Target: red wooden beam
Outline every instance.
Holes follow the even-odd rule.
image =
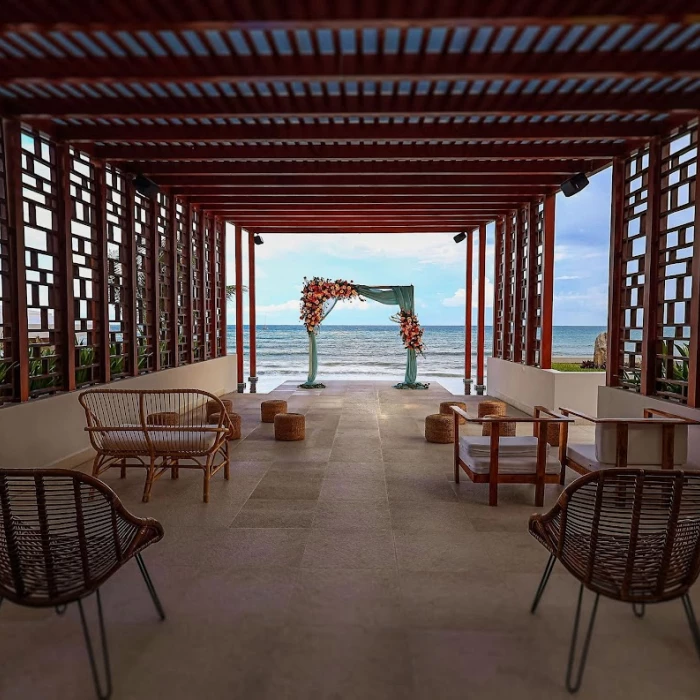
[[[93,124],[65,125],[56,127],[56,140],[85,143],[97,141],[149,143],[214,142],[304,142],[328,145],[334,141],[353,142],[381,141],[388,143],[403,143],[413,141],[474,141],[482,142],[514,140],[525,143],[544,140],[580,140],[585,132],[586,141],[606,139],[645,139],[660,133],[664,128],[662,124],[648,120],[642,122],[626,121],[609,122],[601,120],[584,124],[573,121],[562,123],[477,123],[441,124],[437,123],[397,124],[376,123],[370,124],[208,124]]]
[[[242,245],[242,229],[240,225],[235,225],[235,284],[236,288],[235,303],[235,325],[237,372],[238,393],[243,393],[245,387],[244,374],[244,351],[243,286]]]
[[[698,69],[685,51],[667,51],[660,66],[656,52],[606,51],[568,54],[567,60],[553,61],[550,53],[448,53],[342,54],[342,81],[427,81],[549,79],[627,78],[698,76]],[[198,56],[195,62],[191,56],[174,56],[119,59],[113,56],[84,58],[6,58],[0,61],[0,83],[29,86],[48,83],[99,84],[142,82],[202,83],[207,82],[327,83],[338,79],[338,66],[324,55],[293,55],[281,61],[275,56],[233,55]]]
[[[553,317],[554,279],[555,229],[555,215],[556,199],[553,194],[545,198],[544,205],[542,263],[541,333],[540,346],[540,369],[551,369],[552,357]]]
[[[619,386],[619,381],[622,334],[621,329],[623,324],[622,311],[623,275],[623,250],[625,219],[625,158],[618,157],[613,160],[612,183],[611,229],[609,261],[609,276],[607,337],[606,386]]]
[[[160,277],[160,235],[158,229],[159,206],[157,196],[150,198],[151,247],[149,252],[148,267],[152,282],[151,297],[150,301],[153,333],[152,343],[153,351],[153,371],[161,371],[161,326],[160,322],[161,302]]]
[[[537,202],[531,202],[529,209],[528,240],[528,250],[526,288],[527,300],[525,326],[525,342],[526,364],[532,366],[536,366],[537,323],[538,280],[537,271],[537,232],[538,206]]]
[[[250,391],[255,392],[257,381],[257,359],[256,336],[256,282],[255,253],[254,232],[249,230],[248,237],[248,273],[249,283],[248,287],[249,305],[249,379],[251,384]]]
[[[138,357],[138,339],[136,318],[138,273],[136,263],[136,242],[134,200],[135,194],[132,182],[124,177],[126,218],[126,226],[123,234],[126,239],[126,248],[129,262],[128,279],[128,298],[125,303],[128,308],[127,322],[128,326],[128,365],[132,376],[139,376]]]
[[[207,274],[205,252],[206,243],[205,228],[205,212],[199,207],[197,222],[198,229],[196,233],[198,238],[200,275],[199,280],[200,314],[200,351],[199,360],[202,361],[208,359],[207,355],[206,328],[207,309],[206,288],[206,278]]]
[[[494,295],[492,309],[492,356],[502,358],[503,338],[504,333],[503,314],[503,310],[500,305],[499,290],[504,283],[503,278],[503,255],[504,233],[504,218],[495,221],[494,271],[494,278],[493,285]]]
[[[512,212],[508,212],[505,218],[505,238],[503,248],[504,263],[503,282],[503,337],[502,358],[506,360],[512,360],[512,325],[513,315],[512,302],[513,298],[512,294],[513,284],[512,258],[513,250],[512,244],[513,228],[513,217]]]
[[[352,3],[329,3],[318,5],[299,3],[290,4],[281,0],[261,0],[255,3],[218,3],[214,12],[207,4],[191,3],[180,5],[165,18],[157,5],[142,5],[125,8],[123,0],[108,0],[88,5],[56,6],[46,0],[28,0],[13,6],[12,19],[0,23],[0,30],[23,33],[52,31],[129,31],[148,30],[193,31],[242,29],[299,29],[372,27],[380,29],[409,26],[428,28],[435,26],[462,27],[535,25],[539,26],[583,24],[593,25],[603,22],[607,25],[657,20],[663,23],[670,18],[682,23],[692,21],[693,3],[681,0],[668,0],[660,13],[658,3],[619,0],[613,5],[593,5],[582,0],[574,0],[545,7],[533,0],[522,0],[518,3],[486,4],[477,0],[467,0],[457,3],[447,0],[433,0],[430,5],[406,3],[374,3],[368,0]]]
[[[415,116],[463,116],[486,115],[490,116],[600,114],[656,114],[687,113],[690,119],[698,110],[697,100],[694,94],[677,91],[662,93],[597,93],[498,95],[450,95],[446,96],[380,95],[307,97],[239,98],[234,102],[225,99],[218,108],[215,101],[191,98],[86,98],[24,97],[6,101],[7,115],[31,119],[112,117],[127,118],[230,118],[349,117],[361,115],[378,117]]]
[[[178,289],[179,285],[178,274],[178,248],[177,225],[177,199],[171,192],[168,199],[169,215],[168,219],[171,255],[170,284],[171,288],[170,311],[171,318],[170,329],[170,341],[172,356],[171,367],[177,367],[180,363],[178,318],[179,314]]]
[[[285,145],[226,145],[181,145],[169,144],[149,146],[128,144],[94,146],[94,153],[96,157],[115,162],[129,161],[136,170],[139,162],[167,161],[212,160],[258,162],[268,162],[307,161],[320,163],[326,161],[419,161],[524,160],[538,158],[549,160],[575,160],[579,159],[606,160],[623,153],[623,145],[606,141],[598,143],[537,144],[527,143],[503,144],[485,143],[467,144],[443,143],[427,145],[420,143],[403,144],[391,143],[340,145],[333,144]],[[434,125],[424,125],[426,130]]]
[[[641,394],[647,396],[656,393],[657,348],[658,344],[658,315],[660,248],[661,192],[662,187],[661,176],[661,148],[659,138],[653,138],[649,145],[648,188],[647,186],[647,208],[645,217],[646,231],[646,248],[644,262],[644,291],[643,298],[644,320],[642,346],[641,379],[640,388]]]
[[[214,226],[216,233],[215,237],[219,248],[219,274],[217,275],[218,289],[217,300],[220,312],[219,317],[220,329],[218,354],[221,356],[226,356],[228,351],[227,346],[227,306],[228,298],[226,284],[226,253],[227,245],[226,224],[223,220],[214,217]]]
[[[409,161],[347,162],[339,161],[317,162],[254,162],[198,161],[176,162],[151,161],[134,164],[130,169],[147,175],[158,181],[170,176],[186,176],[196,182],[198,176],[227,175],[228,179],[245,178],[254,183],[263,177],[287,177],[294,180],[312,176],[320,176],[333,180],[343,176],[380,176],[384,175],[419,176],[431,175],[442,176],[452,175],[461,178],[465,175],[483,174],[500,175],[568,175],[593,169],[583,160],[550,160],[538,159],[529,161],[461,161],[415,162]]]
[[[467,231],[466,248],[465,283],[465,394],[471,394],[472,376],[472,329],[473,297],[473,229]]]
[[[485,389],[484,382],[485,356],[485,286],[486,264],[486,225],[482,224],[479,228],[479,258],[478,263],[479,267],[478,288],[477,347],[476,390],[478,395],[482,395]]]
[[[431,207],[444,206],[461,209],[515,207],[520,203],[528,201],[531,196],[526,194],[518,195],[486,193],[463,193],[455,195],[443,195],[430,193],[424,193],[417,197],[414,193],[387,194],[383,191],[373,195],[349,192],[341,196],[316,193],[301,196],[290,193],[278,194],[260,194],[253,196],[213,191],[202,194],[190,194],[186,196],[188,202],[208,207],[216,206],[234,211],[244,208],[262,208],[273,207],[285,210],[289,207],[303,209],[310,208],[324,210],[331,208],[373,209],[376,204],[388,209],[411,207]]]
[[[102,163],[96,162],[94,166],[95,182],[95,222],[97,246],[100,253],[98,278],[100,286],[100,298],[98,307],[99,323],[99,345],[97,353],[102,371],[102,378],[105,383],[109,383],[111,379],[111,340],[109,324],[109,290],[108,286],[109,276],[107,238],[107,224],[106,201],[107,197],[105,171]]]
[[[185,340],[186,339],[188,363],[193,364],[195,360],[194,353],[193,331],[194,329],[194,316],[193,312],[194,300],[194,282],[192,252],[193,224],[192,226],[193,212],[192,205],[183,204],[183,209],[184,223],[183,227],[184,241],[183,246],[187,252],[187,262],[188,296],[185,315],[186,319]]]
[[[294,226],[289,227],[285,226],[256,227],[256,232],[261,234],[284,233],[315,233],[319,234],[326,233],[430,233],[441,234],[456,233],[460,231],[462,227],[457,226],[447,229],[443,226],[411,225],[402,225],[393,227],[375,226],[370,225],[364,227],[360,227],[356,225],[349,225],[345,226],[322,226],[314,228],[310,226],[306,226],[302,227]]]
[[[690,337],[689,360],[688,395],[688,405],[694,407],[700,407],[700,235],[697,234],[700,230],[700,184],[698,180],[700,169],[700,150],[696,159],[695,196],[695,215],[692,268],[692,293],[690,305]]]
[[[12,263],[10,267],[13,345],[13,360],[17,362],[14,385],[17,398],[22,402],[29,400],[29,346],[27,304],[26,266],[22,187],[22,170],[21,127],[19,122],[0,120],[0,126],[3,130],[3,138],[8,210],[8,231],[11,248],[10,253]]]
[[[524,238],[524,218],[526,209],[519,208],[516,212],[515,251],[514,299],[513,308],[513,361],[520,364],[523,360],[522,345],[522,302],[523,280],[522,257],[525,243]]]

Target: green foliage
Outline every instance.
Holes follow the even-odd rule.
[[[29,364],[30,392],[45,389],[56,387],[59,383],[59,376],[41,376],[44,375],[54,375],[58,366],[58,360],[53,354],[51,348],[44,347],[40,349],[40,354],[38,357],[33,353],[34,348],[30,345],[29,352]]]
[[[119,354],[119,345],[116,343],[110,343],[110,375],[115,376],[121,374],[125,371],[125,357]]]
[[[689,378],[689,364],[688,360],[690,352],[689,343],[685,342],[675,343],[671,341],[662,341],[661,346],[662,354],[672,359],[661,361],[659,376],[663,379],[673,380],[675,382],[687,382]],[[661,382],[660,387],[662,391],[677,394],[682,397],[687,395],[687,385],[681,385],[674,383]],[[674,359],[678,357],[683,359]]]
[[[76,385],[79,386],[89,383],[92,377],[92,369],[95,359],[95,349],[92,347],[88,347],[81,343],[78,347],[78,354],[76,370]]]
[[[8,376],[12,370],[18,366],[18,362],[12,362],[9,360],[0,360],[0,385],[8,383]]]
[[[590,367],[584,367],[579,363],[568,363],[570,362],[559,363],[553,362],[551,368],[558,371],[563,372],[599,372],[604,371],[598,368]]]

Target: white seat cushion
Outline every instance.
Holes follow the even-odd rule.
[[[218,436],[217,432],[194,430],[172,431],[168,430],[162,431],[149,430],[149,436],[157,454],[166,454],[174,452],[185,452],[199,454],[205,454],[211,450]],[[148,455],[150,451],[144,430],[134,429],[135,430],[119,431],[106,431],[99,434],[102,440],[102,449],[106,452],[122,453],[127,452]]]
[[[660,468],[662,453],[662,425],[665,421],[661,419],[649,419],[643,424],[634,424],[629,426],[628,441],[628,465]],[[598,423],[595,428],[595,457],[598,462],[615,464],[616,460],[617,430],[617,425],[613,423]],[[676,425],[674,429],[674,465],[683,465],[687,462],[688,450],[688,425]]]
[[[499,474],[534,474],[536,470],[537,438],[533,437],[501,437],[499,441],[499,447],[498,470]],[[473,437],[465,436],[460,439],[460,459],[476,474],[488,474],[490,470],[490,436],[482,437]],[[562,468],[555,450],[550,453],[548,444],[545,470],[547,474],[558,474]]]

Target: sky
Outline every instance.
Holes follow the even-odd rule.
[[[258,324],[299,324],[299,299],[304,277],[340,278],[368,285],[414,285],[417,314],[422,325],[464,325],[465,307],[465,243],[455,244],[450,234],[265,234],[263,246],[256,246],[257,315]],[[611,193],[611,172],[609,168],[592,177],[587,188],[569,199],[558,193],[556,200],[554,325],[606,325]],[[338,303],[327,321],[327,325],[387,325],[395,309],[374,302],[354,303]],[[492,316],[494,227],[493,223],[487,227],[486,291],[486,324],[490,325]],[[234,282],[233,229],[228,226],[227,263],[227,282]],[[476,319],[477,261],[475,239],[473,319]],[[234,308],[229,304],[228,323],[234,324]],[[247,262],[245,258],[244,267],[247,285]]]

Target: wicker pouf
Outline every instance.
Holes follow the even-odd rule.
[[[220,409],[219,403],[215,401],[209,400],[206,405],[206,412],[207,420],[209,421],[212,415],[212,414],[219,413]],[[231,400],[226,399],[222,399],[221,402],[224,406],[225,409],[230,415],[232,412],[233,405]]]
[[[499,437],[512,437],[516,436],[516,423],[499,423]],[[482,429],[482,436],[491,436],[491,425],[487,423],[484,423]],[[501,417],[501,413],[497,415],[489,416],[482,416],[482,418],[489,417]]]
[[[458,401],[446,401],[440,403],[440,414],[446,415],[453,416],[453,412],[451,409],[452,406],[456,406],[465,412],[467,411],[466,403]],[[467,420],[463,417],[459,415],[459,424],[465,424]]]
[[[507,405],[503,402],[498,400],[489,400],[478,403],[477,412],[478,417],[481,418],[488,416],[505,416],[506,414]],[[500,430],[500,434],[505,436],[510,434],[510,424],[504,425],[502,423]],[[482,435],[487,436],[491,434],[490,425],[483,424],[482,429]]]
[[[453,417],[442,413],[428,415],[425,420],[425,438],[427,442],[446,444],[454,441],[454,428]]]
[[[287,402],[283,400],[268,400],[261,403],[261,421],[264,423],[274,423],[276,415],[284,413],[287,413]]]
[[[229,440],[241,439],[241,417],[239,414],[229,411],[228,415],[231,425],[227,438]],[[218,425],[220,416],[219,412],[213,413],[209,416],[209,424],[213,424]]]
[[[297,413],[278,413],[274,418],[274,427],[275,439],[281,441],[299,441],[305,439],[305,416]]]
[[[156,426],[172,426],[179,425],[180,421],[180,417],[178,413],[174,412],[156,412],[158,413],[149,414],[146,419],[147,425]]]

